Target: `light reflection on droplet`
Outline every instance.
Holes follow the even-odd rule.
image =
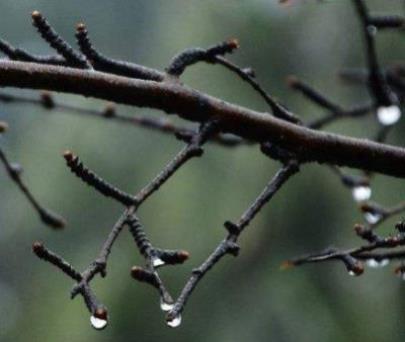
[[[391,105],[393,106],[383,107],[379,107],[377,110],[377,117],[379,122],[383,125],[387,126],[395,124],[401,117],[401,111],[399,107],[395,105]]]
[[[163,265],[166,263],[163,260],[157,257],[155,257],[152,259],[152,263],[154,267],[158,267]]]
[[[369,25],[368,27],[367,25],[367,30],[369,33],[370,34],[374,36],[376,35],[378,31],[377,27],[373,25]]]
[[[167,325],[170,327],[175,328],[179,326],[180,326],[182,319],[181,315],[179,314],[171,320],[169,320],[167,321]]]
[[[173,309],[174,305],[174,303],[168,303],[168,302],[163,299],[165,298],[161,298],[160,301],[160,307],[162,311],[169,311]]]
[[[348,271],[348,273],[349,275],[354,277],[358,275],[359,274],[357,274],[353,271],[352,270]]]
[[[95,329],[100,330],[104,329],[107,325],[108,321],[104,319],[98,318],[94,316],[91,316],[90,319],[91,324]]]
[[[368,259],[366,263],[368,267],[373,268],[381,268],[387,266],[389,263],[389,259],[375,260],[377,259]]]
[[[378,222],[381,218],[381,215],[377,213],[367,212],[365,214],[364,212],[364,217],[369,224],[374,224]]]
[[[352,189],[352,194],[355,201],[359,202],[363,202],[369,200],[372,192],[370,187],[368,186],[360,185],[362,186],[357,186]]]

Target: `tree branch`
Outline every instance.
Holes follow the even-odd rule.
[[[137,80],[93,71],[81,70],[65,67],[1,60],[0,65],[0,85],[33,89],[44,89],[88,96],[140,107],[148,107],[163,110],[168,113],[175,113],[186,120],[202,122],[211,119],[216,119],[220,121],[222,131],[229,132],[257,142],[271,141],[295,153],[308,161],[314,161],[352,167],[399,177],[405,177],[405,149],[330,133],[325,133],[298,126],[268,115],[226,102],[177,83]]]

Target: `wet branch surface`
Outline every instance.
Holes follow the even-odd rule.
[[[135,194],[119,189],[90,168],[74,153],[68,150],[63,156],[70,171],[81,181],[95,191],[122,205],[123,211],[114,224],[95,258],[81,273],[61,256],[47,248],[42,242],[34,242],[32,249],[37,257],[53,265],[75,282],[70,297],[81,296],[91,315],[91,323],[97,329],[106,328],[108,321],[108,310],[92,290],[91,283],[96,276],[107,277],[108,258],[119,236],[128,230],[145,265],[132,267],[130,273],[133,279],[151,286],[157,290],[162,311],[167,311],[166,321],[171,328],[181,324],[181,315],[191,295],[204,276],[226,255],[238,256],[239,250],[238,240],[243,231],[290,178],[309,162],[317,162],[328,167],[352,193],[353,198],[365,219],[365,223],[355,225],[355,232],[364,242],[358,247],[343,249],[330,247],[321,252],[291,259],[283,264],[284,268],[311,263],[341,261],[352,276],[364,273],[364,263],[371,267],[385,266],[390,260],[405,260],[405,223],[397,222],[395,233],[386,237],[380,236],[376,229],[388,219],[405,211],[405,202],[389,207],[370,200],[374,172],[405,179],[405,148],[386,144],[389,133],[401,116],[401,107],[405,98],[405,68],[400,66],[380,67],[374,35],[380,30],[403,29],[405,20],[400,16],[384,16],[370,15],[364,0],[352,0],[364,40],[366,69],[346,70],[345,77],[366,87],[370,95],[370,102],[345,108],[294,75],[288,79],[288,84],[327,113],[321,117],[306,123],[279,102],[259,84],[253,69],[237,65],[227,58],[239,48],[238,40],[233,39],[205,48],[189,48],[177,54],[163,71],[157,70],[133,63],[110,58],[99,51],[92,43],[86,26],[82,22],[76,26],[77,50],[64,40],[41,13],[35,10],[32,15],[33,24],[42,38],[56,51],[52,56],[37,56],[0,39],[0,51],[8,58],[0,59],[0,86],[44,91],[38,98],[0,93],[1,104],[25,104],[41,106],[46,110],[61,111],[78,115],[95,117],[172,134],[184,142],[184,146],[152,180]],[[189,252],[182,250],[170,250],[157,247],[151,242],[137,210],[189,161],[203,155],[205,143],[212,142],[228,147],[250,144],[260,148],[264,157],[281,163],[281,167],[262,191],[236,222],[225,221],[226,236],[200,266],[194,269],[177,297],[172,295],[159,273],[161,267],[181,264],[189,258]],[[182,83],[180,78],[187,69],[200,62],[220,65],[248,84],[269,105],[269,112],[260,112],[227,102],[196,90]],[[359,139],[321,131],[327,125],[341,119],[357,120],[374,114],[379,122],[379,130],[368,139]],[[11,179],[19,188],[38,213],[43,222],[55,228],[64,226],[63,220],[40,205],[22,180],[19,167],[9,161],[2,147],[0,147],[0,160]],[[87,109],[59,102],[47,91],[73,94],[110,101],[103,109]],[[169,119],[135,115],[122,114],[116,109],[117,104],[157,109],[171,115],[177,115],[186,121],[186,125],[173,124]],[[405,266],[401,264],[394,271],[405,280]],[[340,167],[358,168],[362,174],[356,175]],[[0,121],[0,134],[6,130],[7,124]]]

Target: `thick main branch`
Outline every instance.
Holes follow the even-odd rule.
[[[272,141],[296,154],[302,159],[357,168],[399,177],[405,177],[405,149],[391,146],[329,133],[320,132],[289,123],[271,116],[266,113],[262,113],[229,103],[200,92],[176,82],[157,82],[134,79],[93,71],[81,70],[65,67],[1,60],[0,65],[0,86],[4,86],[34,89],[43,89],[92,97],[129,105],[159,109],[169,113],[175,113],[187,120],[201,122],[214,119],[220,121],[222,130],[257,142]]]

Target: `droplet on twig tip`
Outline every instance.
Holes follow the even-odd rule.
[[[107,310],[103,308],[97,308],[93,315],[90,318],[91,325],[97,330],[101,330],[105,328],[107,326],[108,322],[107,316],[108,316]]]
[[[162,297],[160,299],[160,307],[162,311],[169,311],[173,309],[174,305],[174,303],[173,302],[169,302]]]
[[[361,186],[357,186],[353,187],[352,192],[353,197],[356,202],[363,202],[369,200],[371,196],[372,192],[370,187],[369,186],[359,185]]]
[[[368,267],[373,268],[381,268],[387,266],[389,263],[389,259],[383,259],[379,260],[373,259],[368,259],[366,263]]]
[[[379,222],[381,220],[382,216],[381,214],[370,212],[365,212],[364,215],[365,220],[370,224],[375,224]]]
[[[174,328],[179,327],[181,325],[182,319],[181,314],[177,314],[176,316],[167,320],[166,322],[169,327]]]
[[[377,116],[378,120],[381,124],[385,126],[389,126],[395,124],[401,117],[401,112],[400,108],[396,105],[390,105],[392,106],[383,107],[379,107],[377,110]]]

